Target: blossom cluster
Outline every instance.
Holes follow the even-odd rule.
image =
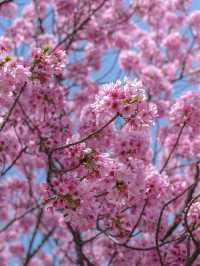
[[[186,266],[200,263],[199,253],[200,219],[199,188],[200,136],[199,47],[200,12],[191,10],[191,0],[182,1],[178,0],[133,0],[129,1],[117,0],[87,0],[83,1],[71,0],[37,0],[20,3],[5,0],[0,2],[0,52],[0,253],[0,266],[13,264],[26,266],[81,265],[145,266],[149,265]]]

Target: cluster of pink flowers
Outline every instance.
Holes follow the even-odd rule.
[[[134,120],[132,124],[138,123],[137,128],[140,124],[141,126],[150,125],[153,121],[156,116],[157,112],[155,105],[146,101],[146,94],[145,89],[140,81],[132,81],[125,78],[124,85],[120,80],[113,84],[108,84],[104,86],[96,97],[96,101],[93,105],[95,109],[103,115],[108,114],[118,114],[128,121],[128,122]],[[130,118],[134,117],[134,119]]]
[[[170,114],[170,118],[174,126],[180,126],[184,123],[186,123],[188,130],[193,136],[199,134],[200,130],[200,92],[191,91],[186,93],[176,102],[175,102],[171,109]]]
[[[119,266],[140,265],[170,266],[195,265],[199,263],[200,211],[199,194],[200,131],[199,52],[199,39],[200,11],[191,11],[191,0],[182,1],[178,0],[139,0],[135,1],[111,0],[87,0],[83,1],[71,0],[43,0],[25,1],[25,6],[6,0],[0,2],[0,16],[6,21],[0,24],[0,110],[0,266],[9,266],[13,258],[17,265],[31,266],[76,265],[98,266],[107,265]]]

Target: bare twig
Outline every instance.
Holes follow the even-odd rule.
[[[160,174],[161,173],[164,171],[168,164],[178,144],[184,128],[186,126],[186,122],[184,121],[181,127],[175,143],[174,144],[171,150],[168,155],[166,160],[160,170]]]
[[[67,144],[62,145],[57,147],[52,150],[52,152],[62,150],[66,148],[80,144],[97,135],[110,124],[118,117],[121,115],[118,113],[113,117],[101,127],[95,131],[91,133],[85,137],[75,142]]]
[[[25,151],[27,148],[28,147],[24,147],[15,158],[12,162],[5,170],[1,172],[0,176],[2,176],[6,174],[15,164],[21,156]]]
[[[27,82],[25,82],[23,86],[21,88],[12,105],[8,112],[6,117],[0,127],[0,132],[3,130],[9,119],[19,99],[27,84]]]

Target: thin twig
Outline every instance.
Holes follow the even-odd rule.
[[[118,113],[113,117],[101,127],[95,131],[91,133],[85,137],[79,140],[69,144],[65,144],[57,147],[52,150],[52,152],[53,152],[65,149],[66,148],[68,148],[72,146],[80,144],[97,135],[105,128],[110,124],[118,117],[121,115]]]
[[[23,86],[21,88],[11,107],[8,112],[6,117],[0,127],[0,132],[3,130],[11,115],[19,99],[27,84],[27,82],[25,82]]]
[[[185,120],[181,127],[175,143],[174,144],[170,152],[169,153],[165,162],[161,168],[160,170],[160,174],[164,171],[168,164],[178,144],[184,128],[186,125],[186,123]]]

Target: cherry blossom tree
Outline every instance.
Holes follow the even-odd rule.
[[[200,11],[191,9],[192,0],[44,0],[22,1],[2,0],[0,6],[0,199],[0,266],[16,265],[23,266],[55,266],[60,265],[105,266],[181,266],[200,265],[200,92],[198,88],[200,81]]]

